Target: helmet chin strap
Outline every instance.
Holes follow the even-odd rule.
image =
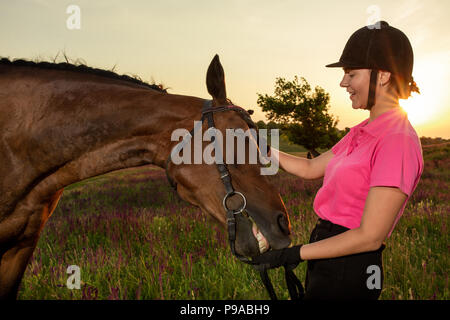
[[[372,68],[370,78],[369,89],[367,105],[366,109],[368,110],[372,110],[371,109],[375,103],[375,94],[377,81],[378,71],[379,70],[373,69]]]

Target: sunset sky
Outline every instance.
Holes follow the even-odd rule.
[[[138,75],[145,81],[161,83],[170,88],[168,92],[209,98],[205,83],[206,70],[214,54],[218,53],[225,70],[228,96],[236,104],[255,111],[254,120],[267,120],[257,106],[257,93],[272,94],[276,76],[292,80],[295,75],[305,77],[312,86],[321,86],[331,95],[330,112],[339,118],[338,128],[351,127],[368,117],[368,111],[353,110],[346,90],[338,86],[344,71],[325,68],[326,64],[337,61],[349,36],[360,27],[376,21],[376,15],[406,33],[412,44],[415,56],[413,76],[422,93],[407,101],[400,100],[408,114],[411,122],[420,136],[450,138],[450,18],[450,0],[413,1],[355,0],[348,1],[320,0],[309,1],[295,0],[268,1],[264,0],[199,0],[191,1],[169,0],[95,0],[24,0],[8,1],[0,0],[0,57],[50,60],[63,51],[72,59],[82,58],[89,66],[110,69],[114,66],[117,73]],[[65,11],[71,4],[80,7],[80,29],[69,29],[66,22],[71,15]]]

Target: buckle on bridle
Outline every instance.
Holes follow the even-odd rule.
[[[224,173],[223,175],[221,175],[220,179],[222,179],[228,176],[229,176],[229,172]]]
[[[225,209],[226,212],[231,211],[232,211],[234,215],[241,213],[245,210],[247,202],[245,196],[241,193],[236,191],[232,191],[228,193],[227,193],[224,198],[223,201],[223,205]],[[243,206],[238,210],[231,210],[227,207],[226,202],[227,198],[235,194],[239,195],[242,197],[243,201]]]

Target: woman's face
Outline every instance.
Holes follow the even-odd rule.
[[[370,69],[350,69],[344,68],[345,73],[341,82],[340,86],[345,88],[350,95],[349,99],[350,98],[352,102],[352,109],[365,109],[367,105],[369,87],[370,79]]]

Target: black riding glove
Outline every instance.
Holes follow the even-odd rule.
[[[271,250],[264,253],[252,259],[255,264],[256,262],[256,268],[258,269],[262,267],[265,269],[270,269],[279,267],[284,266],[289,269],[295,269],[299,263],[303,261],[300,256],[300,249],[303,245],[297,245],[292,247],[276,250]]]

